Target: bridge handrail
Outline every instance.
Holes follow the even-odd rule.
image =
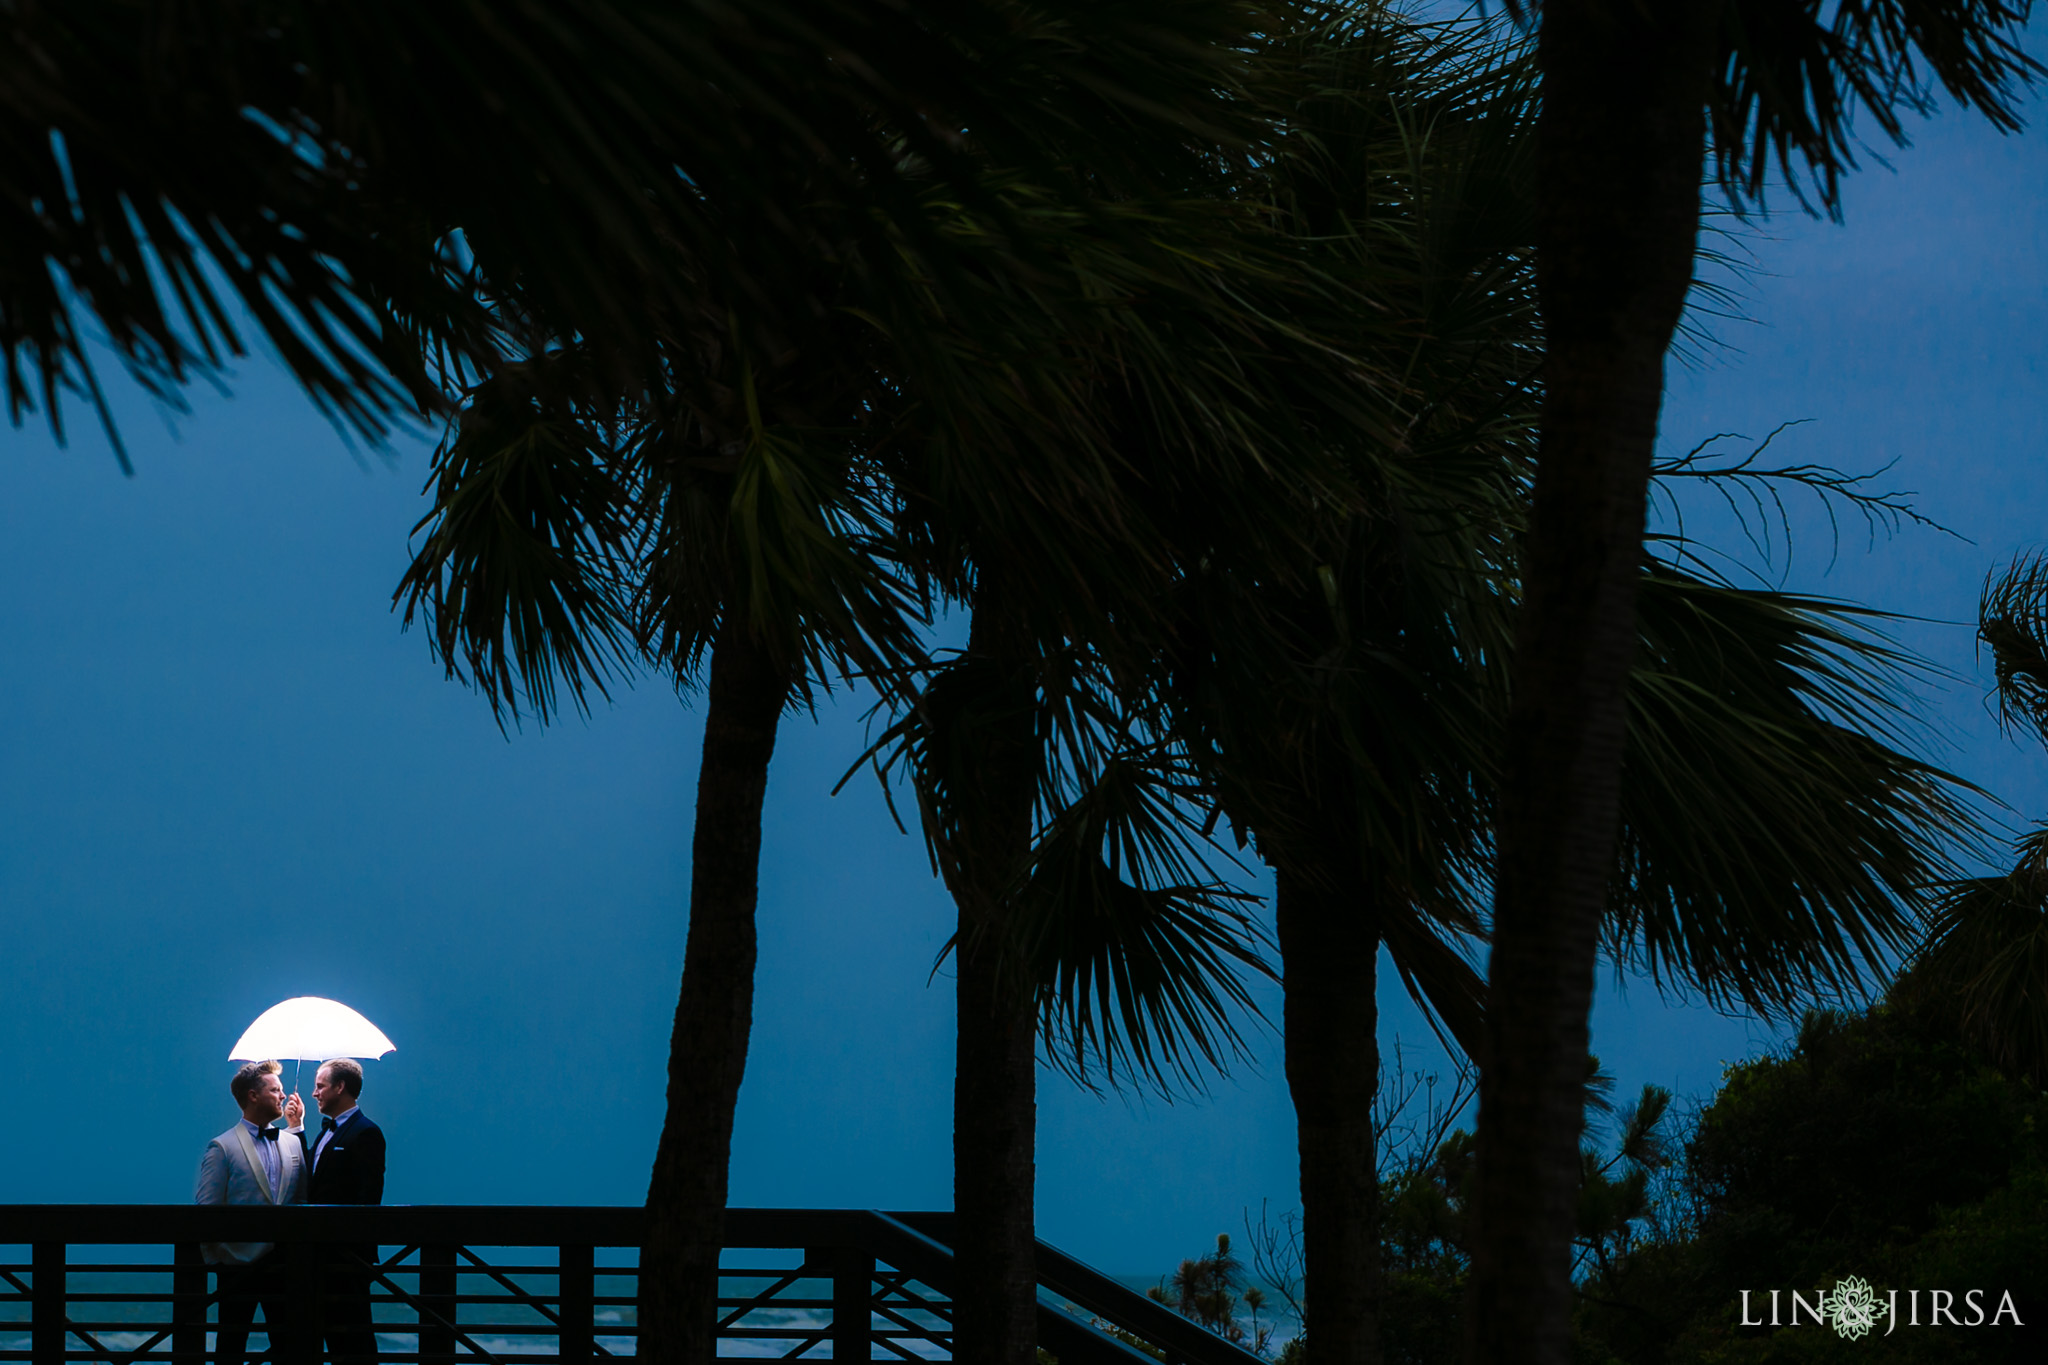
[[[204,1274],[194,1246],[199,1243],[265,1241],[296,1244],[401,1247],[434,1250],[432,1291],[423,1250],[421,1299],[454,1303],[454,1251],[472,1247],[551,1247],[560,1249],[557,1300],[524,1295],[555,1326],[565,1358],[591,1349],[591,1329],[555,1309],[574,1292],[578,1309],[589,1301],[593,1248],[638,1248],[647,1223],[644,1209],[633,1206],[486,1205],[225,1207],[184,1204],[0,1205],[0,1245],[31,1246],[36,1267],[65,1267],[67,1246],[162,1245],[177,1247],[180,1275]],[[862,1356],[870,1340],[904,1354],[858,1311],[861,1304],[942,1346],[950,1346],[950,1316],[942,1303],[916,1311],[935,1313],[944,1326],[921,1329],[870,1293],[874,1259],[949,1297],[956,1287],[952,1212],[737,1208],[726,1211],[726,1248],[803,1250],[805,1261],[791,1276],[834,1281],[833,1326],[811,1334]],[[1260,1358],[1041,1241],[1036,1246],[1040,1343],[1066,1365],[1156,1365],[1154,1358],[1095,1324],[1090,1317],[1158,1348],[1169,1365],[1261,1365]],[[71,1334],[92,1342],[61,1310],[65,1298],[93,1299],[93,1294],[66,1295],[58,1276],[56,1322],[47,1319],[53,1301],[38,1293],[34,1362],[93,1358],[49,1345]],[[445,1322],[386,1278],[382,1282],[394,1297],[420,1309],[424,1357],[429,1324],[444,1338],[456,1333],[451,1309]],[[189,1331],[168,1354],[138,1354],[137,1360],[188,1359],[193,1351]],[[476,1266],[505,1285],[511,1282],[472,1254]],[[188,1302],[192,1289],[182,1283],[169,1299]],[[1089,1317],[1076,1316],[1047,1297],[1073,1304]]]
[[[1210,1365],[1262,1365],[1259,1357],[1142,1294],[1135,1292],[1103,1273],[1040,1239],[1036,1245],[1036,1274],[1040,1286],[1095,1315],[1164,1348],[1175,1358]],[[950,1244],[957,1215],[950,1211],[896,1214],[908,1224]]]

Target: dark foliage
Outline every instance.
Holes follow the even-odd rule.
[[[1439,1077],[1407,1075],[1397,1060],[1382,1076],[1375,1126],[1394,1137],[1381,1146],[1378,1219],[1382,1282],[1379,1321],[1380,1358],[1390,1365],[1451,1365],[1459,1359],[1460,1319],[1470,1267],[1468,1204],[1475,1143],[1470,1130],[1451,1126],[1468,1105],[1470,1072],[1460,1071],[1446,1101],[1432,1094]],[[1584,1147],[1575,1256],[1584,1283],[1593,1283],[1659,1230],[1656,1192],[1673,1155],[1667,1135],[1670,1092],[1647,1085],[1636,1100],[1617,1108],[1610,1099],[1615,1080],[1588,1057],[1585,1086],[1587,1110],[1612,1119],[1612,1132],[1602,1131]],[[1254,1270],[1300,1315],[1304,1312],[1300,1218],[1287,1214],[1276,1224],[1262,1212],[1256,1223],[1247,1216]],[[1173,1283],[1205,1284],[1206,1260],[1185,1263]],[[1419,1099],[1426,1114],[1404,1121],[1403,1112]],[[1287,1350],[1305,1352],[1308,1338],[1289,1340]],[[1282,1351],[1281,1365],[1302,1365]]]
[[[107,415],[87,341],[98,331],[137,378],[164,400],[245,350],[242,310],[326,412],[374,440],[415,406],[443,406],[442,383],[498,359],[500,336],[469,288],[476,278],[519,284],[556,334],[600,345],[620,382],[659,382],[658,320],[690,310],[698,278],[727,280],[748,315],[800,330],[827,311],[781,263],[816,251],[818,199],[859,206],[835,217],[840,246],[886,262],[905,238],[936,263],[934,279],[881,290],[880,317],[960,289],[963,260],[1004,248],[1008,215],[974,184],[984,155],[1025,170],[1069,204],[1084,165],[1091,195],[1182,180],[1192,144],[1242,145],[1253,125],[1228,111],[1258,12],[1226,0],[1129,5],[891,0],[763,0],[740,8],[704,0],[605,0],[308,5],[297,0],[24,0],[0,6],[0,341],[10,418],[41,408],[54,425],[67,389]],[[931,177],[994,213],[995,235],[970,247],[943,247],[921,198]],[[836,178],[817,195],[821,166]]]
[[[1247,1283],[1242,1262],[1232,1252],[1228,1234],[1218,1234],[1215,1251],[1183,1262],[1177,1270],[1147,1291],[1147,1296],[1257,1355],[1269,1355],[1272,1345],[1273,1324],[1269,1318],[1262,1323],[1259,1313],[1266,1303],[1266,1294],[1258,1285]]]
[[[1731,1067],[1720,1092],[1698,1118],[1665,1210],[1673,1224],[1617,1263],[1612,1275],[1581,1297],[1577,1320],[1581,1359],[1636,1362],[2036,1360],[2048,1303],[2048,1232],[2039,1219],[2048,1180],[2048,1097],[1991,1069],[1941,1012],[1899,999],[1865,1014],[1811,1013],[1788,1053]],[[1854,1340],[1808,1325],[1796,1330],[1739,1327],[1740,1290],[1762,1304],[1771,1288],[1811,1293],[1854,1274],[1879,1290],[1983,1288],[1992,1302],[2009,1289],[2025,1328],[1906,1330]]]
[[[2000,721],[2009,733],[2027,728],[2048,744],[2048,555],[2038,554],[2018,557],[2002,574],[1987,580],[1980,603],[1979,639],[1992,650]]]
[[[1918,1001],[1954,1013],[1958,1028],[2010,1075],[2026,1077],[2038,1086],[2048,1081],[2048,825],[2038,825],[2015,842],[2012,870],[2000,875],[1951,879],[1940,885],[1905,987]],[[2010,734],[2024,729],[2048,744],[2048,556],[2022,554],[2002,573],[1987,581],[1980,606],[1979,639],[1993,651],[1999,719]]]
[[[2026,1078],[2039,1087],[2048,1077],[2048,826],[2038,826],[2017,841],[2017,862],[2008,874],[1950,881],[1939,887],[1921,946],[1904,986],[1927,1004],[1953,1016],[1957,1028],[2009,1075]]]

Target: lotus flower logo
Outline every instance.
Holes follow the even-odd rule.
[[[1879,1300],[1873,1288],[1861,1277],[1851,1276],[1838,1281],[1833,1292],[1825,1295],[1828,1318],[1838,1335],[1851,1340],[1860,1339],[1874,1327],[1880,1312]]]
[[[2024,1326],[2011,1292],[1984,1288],[1888,1290],[1882,1294],[1859,1275],[1839,1278],[1832,1289],[1818,1289],[1810,1302],[1803,1290],[1790,1290],[1789,1322],[1781,1318],[1781,1290],[1767,1289],[1768,1303],[1752,1303],[1753,1289],[1740,1290],[1738,1325],[1744,1328],[1798,1328],[1803,1320],[1815,1326],[1831,1325],[1840,1338],[1857,1341],[1872,1333],[1882,1318],[1886,1323],[1885,1337],[1898,1328],[1973,1328],[1983,1326]],[[1988,1294],[2000,1294],[1987,1323]]]

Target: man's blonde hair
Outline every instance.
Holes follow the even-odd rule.
[[[231,1093],[238,1107],[246,1107],[250,1093],[258,1086],[263,1077],[281,1073],[281,1065],[276,1059],[245,1063],[235,1074],[230,1083]]]
[[[319,1069],[330,1072],[339,1080],[342,1087],[352,1100],[360,1097],[363,1081],[363,1069],[357,1061],[349,1057],[337,1057],[322,1063]]]

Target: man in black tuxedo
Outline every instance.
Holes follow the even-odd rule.
[[[364,1071],[356,1060],[344,1057],[325,1062],[317,1071],[313,1099],[323,1116],[319,1133],[300,1131],[311,1172],[308,1203],[380,1205],[385,1175],[386,1148],[383,1133],[358,1107]],[[369,1298],[379,1248],[373,1245],[330,1247],[322,1278],[323,1335],[339,1365],[368,1365],[377,1354]]]

